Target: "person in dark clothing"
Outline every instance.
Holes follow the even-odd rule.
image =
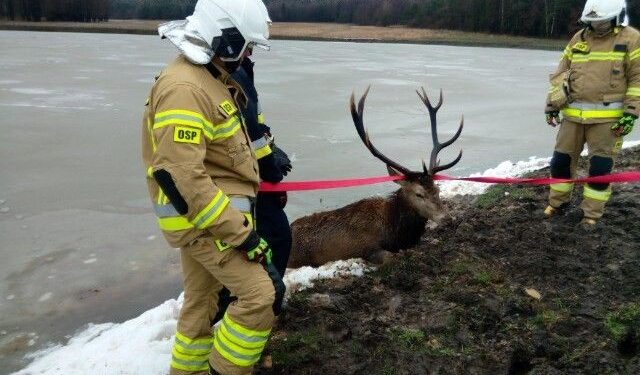
[[[279,183],[292,169],[291,162],[286,153],[274,144],[270,129],[264,122],[264,117],[261,111],[257,91],[254,84],[254,64],[249,58],[245,58],[242,63],[232,75],[233,79],[242,87],[248,99],[246,107],[241,109],[254,150],[258,159],[260,177],[263,182]],[[281,277],[284,277],[292,243],[290,225],[284,209],[287,202],[287,192],[258,192],[255,211],[258,234],[268,242],[273,252],[272,261]],[[228,305],[235,299],[225,287],[219,294],[218,311],[212,321],[212,325],[222,318]]]

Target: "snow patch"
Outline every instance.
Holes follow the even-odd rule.
[[[177,300],[171,299],[133,319],[120,324],[111,323],[95,325],[91,324],[84,330],[72,337],[66,345],[57,345],[29,354],[27,358],[33,360],[31,364],[13,375],[83,375],[96,373],[105,374],[149,375],[165,375],[168,369],[177,321],[183,300],[183,294]],[[290,290],[296,288],[301,290],[313,285],[313,280],[351,275],[362,276],[367,268],[362,260],[357,259],[346,261],[339,261],[317,268],[306,267],[288,270],[285,276],[285,282]]]
[[[89,258],[91,259],[87,259],[82,262],[85,264],[91,264],[97,262],[97,258]]]
[[[47,292],[38,299],[38,302],[44,302],[50,299],[52,299],[51,298],[53,294],[51,292]]]

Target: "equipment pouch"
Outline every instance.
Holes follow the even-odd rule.
[[[573,71],[570,69],[553,74],[550,77],[550,82],[551,86],[547,98],[547,109],[555,110],[559,110],[563,108],[572,101],[570,94],[570,82]]]

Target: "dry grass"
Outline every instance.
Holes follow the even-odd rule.
[[[274,23],[271,28],[272,39],[316,40],[339,41],[412,43],[421,44],[438,44],[505,47],[560,50],[567,44],[565,40],[544,39],[468,32],[411,28],[399,26],[386,27],[368,26],[360,26],[348,24],[314,23]],[[140,34],[155,34],[158,24],[163,21],[143,20],[111,20],[107,22],[92,23],[58,22],[36,22],[0,21],[0,29],[9,30],[24,30],[113,33]]]

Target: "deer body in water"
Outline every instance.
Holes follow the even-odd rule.
[[[350,108],[355,127],[362,141],[371,153],[386,164],[391,175],[403,175],[405,179],[397,181],[401,188],[386,198],[379,197],[364,199],[335,210],[318,213],[298,219],[292,225],[293,246],[288,264],[289,268],[312,266],[316,267],[331,261],[362,258],[379,264],[389,252],[393,253],[416,245],[424,233],[427,220],[439,221],[444,215],[444,208],[439,196],[439,190],[432,178],[437,172],[451,168],[461,160],[462,151],[453,162],[443,166],[439,166],[438,153],[457,140],[463,129],[462,121],[456,133],[449,141],[442,143],[438,142],[436,114],[442,104],[442,92],[438,103],[434,108],[431,104],[424,89],[419,95],[429,112],[433,145],[429,168],[423,162],[423,171],[417,172],[411,171],[386,157],[373,146],[365,129],[363,121],[364,104],[369,90],[362,96],[356,109],[355,98],[351,97]]]

